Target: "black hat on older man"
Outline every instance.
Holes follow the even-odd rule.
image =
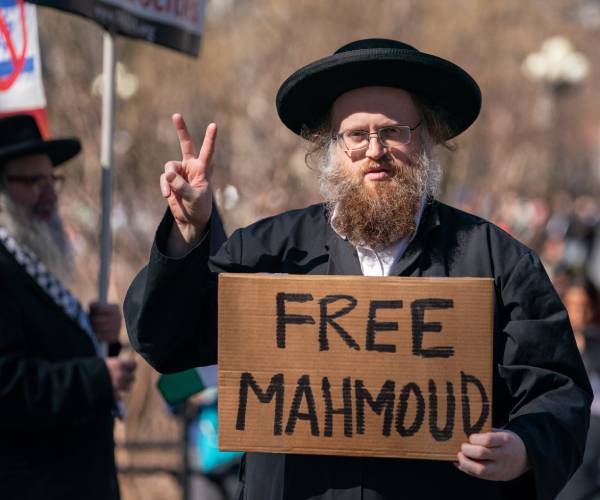
[[[394,40],[375,38],[355,41],[340,48],[332,55],[308,64],[291,75],[281,86],[277,94],[276,105],[280,118],[287,127],[299,135],[304,127],[315,127],[325,118],[335,100],[344,93],[361,87],[374,86],[384,86],[400,88],[417,96],[438,112],[450,128],[449,140],[465,130],[477,119],[481,106],[481,92],[476,82],[467,72],[450,61],[422,52],[407,44]]]
[[[81,149],[80,141],[75,138],[65,138],[49,140],[44,140],[34,118],[30,115],[21,114],[0,118],[0,165],[8,160],[30,154],[47,154],[54,166],[58,166],[78,154]]]

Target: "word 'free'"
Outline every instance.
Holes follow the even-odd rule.
[[[348,347],[354,350],[362,349],[357,341],[342,324],[340,318],[349,314],[358,304],[358,300],[350,294],[330,294],[319,299],[318,335],[319,351],[329,351],[329,340],[328,335],[331,330],[338,334]],[[424,333],[429,332],[442,332],[441,322],[425,322],[425,314],[426,310],[449,309],[454,307],[454,300],[446,298],[421,298],[410,303],[411,319],[412,354],[426,358],[447,358],[454,355],[454,348],[450,346],[423,347]],[[279,292],[276,296],[276,333],[277,347],[282,349],[286,348],[286,340],[289,325],[316,325],[317,321],[312,315],[288,312],[292,304],[302,304],[315,300],[311,293],[291,293]],[[365,350],[391,353],[396,352],[396,345],[377,342],[377,332],[398,331],[398,321],[378,321],[377,312],[384,309],[402,309],[404,305],[402,300],[370,300],[365,328]]]

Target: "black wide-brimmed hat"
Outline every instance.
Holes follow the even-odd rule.
[[[57,166],[78,154],[81,149],[80,141],[75,138],[67,138],[48,140],[44,140],[34,118],[30,115],[23,114],[0,118],[0,165],[5,161],[30,154],[42,153],[48,155],[53,165]]]
[[[450,128],[450,139],[467,129],[478,116],[481,106],[481,93],[477,84],[469,74],[458,66],[444,59],[422,52],[407,44],[393,40],[373,38],[355,41],[340,48],[332,55],[308,64],[291,75],[281,86],[277,94],[276,103],[279,117],[288,128],[298,135],[304,126],[311,127],[318,125],[328,112],[335,99],[347,91],[366,86],[386,86],[400,88],[416,95],[439,112]]]

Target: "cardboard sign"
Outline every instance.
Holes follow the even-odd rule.
[[[223,450],[455,460],[457,451],[470,433],[491,431],[493,279],[481,278],[425,278],[220,274],[219,279],[219,448]]]

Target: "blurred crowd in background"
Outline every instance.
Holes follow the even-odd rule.
[[[600,283],[600,206],[599,199],[588,194],[574,195],[565,191],[558,191],[548,198],[523,196],[511,191],[496,193],[492,191],[462,193],[454,199],[450,196],[449,202],[464,210],[490,220],[537,252],[560,295],[564,293],[571,280],[583,278],[589,280],[597,287]]]

